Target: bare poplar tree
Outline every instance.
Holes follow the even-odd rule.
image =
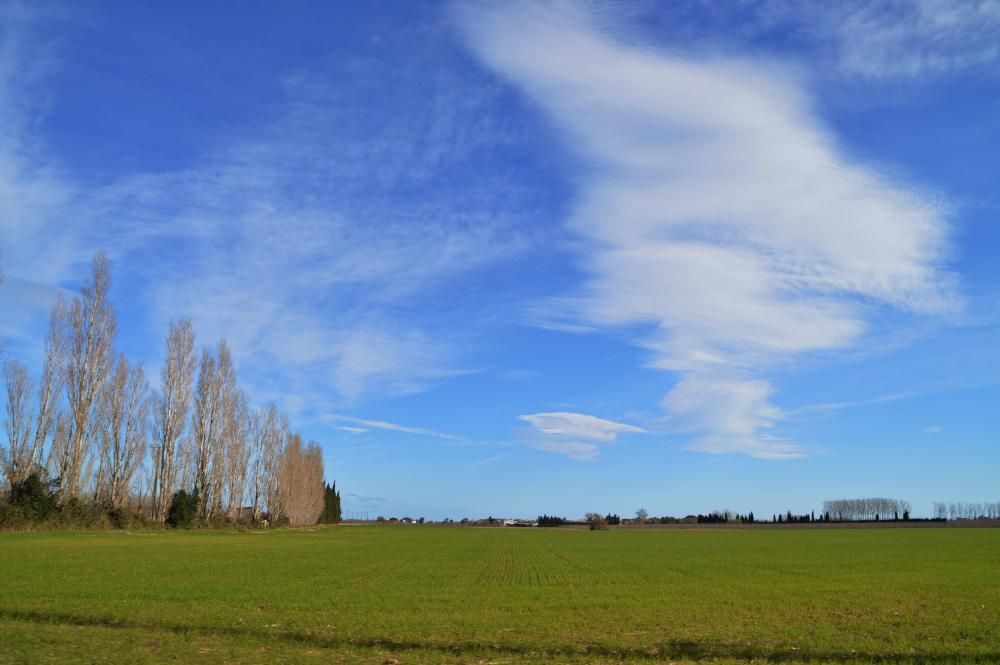
[[[282,500],[282,514],[292,526],[316,524],[323,509],[323,472],[321,451],[314,441],[303,447],[301,434],[297,433],[288,434],[288,442],[282,454],[279,483]]]
[[[208,349],[204,350],[200,362],[192,426],[193,452],[195,463],[195,490],[200,500],[200,515],[204,520],[222,512],[226,467],[225,441],[236,404],[236,376],[234,363],[227,341],[223,338],[218,344],[214,357]]]
[[[72,419],[72,429],[65,475],[60,478],[61,495],[65,498],[75,496],[80,492],[84,467],[93,426],[92,417],[95,398],[112,365],[112,346],[116,330],[115,314],[107,300],[110,283],[109,261],[103,252],[97,254],[92,263],[92,276],[65,312],[64,326],[66,361],[64,367],[67,399]]]
[[[211,491],[211,481],[209,475],[211,462],[214,455],[214,448],[218,445],[219,431],[221,427],[221,411],[218,375],[215,359],[208,349],[204,349],[200,360],[191,429],[195,470],[194,492],[199,496],[199,513],[202,518],[207,517]]]
[[[251,462],[251,475],[250,479],[251,487],[253,515],[254,521],[258,521],[262,518],[263,505],[266,494],[266,480],[264,472],[264,456],[266,423],[270,409],[273,405],[257,409],[252,413],[249,425],[249,435]]]
[[[147,443],[149,409],[148,384],[141,363],[130,367],[126,358],[121,355],[110,378],[101,394],[101,454],[95,497],[104,502],[109,508],[118,510],[124,507],[128,499],[132,480],[141,464],[145,454]]]
[[[197,464],[196,443],[190,430],[178,443],[175,461],[173,486],[177,490],[184,489],[191,492],[196,485],[197,471]]]
[[[234,429],[237,423],[237,412],[239,399],[235,364],[227,342],[224,338],[219,341],[216,352],[217,363],[216,374],[218,397],[219,425],[216,438],[211,449],[210,495],[209,515],[218,515],[222,512],[227,473],[227,448],[233,436],[238,433]]]
[[[284,450],[288,437],[289,424],[288,419],[274,404],[270,404],[265,408],[262,420],[259,481],[261,493],[269,518],[273,521],[284,515],[284,494],[281,482],[284,459]]]
[[[299,483],[300,501],[300,511],[299,515],[302,524],[309,525],[317,523],[323,510],[324,504],[324,473],[322,451],[317,442],[311,440],[304,450],[303,473]]]
[[[161,390],[154,395],[153,402],[155,443],[153,453],[152,506],[152,516],[162,521],[165,517],[175,482],[177,447],[183,436],[188,413],[191,404],[192,380],[196,362],[194,353],[195,333],[190,319],[171,323],[166,343],[166,358],[161,370]]]
[[[224,467],[225,471],[224,478],[225,493],[228,501],[228,511],[227,515],[230,520],[236,520],[239,516],[239,511],[244,499],[250,464],[250,441],[252,421],[246,393],[237,390],[232,408],[228,409],[224,434]]]
[[[52,432],[55,420],[58,399],[62,389],[62,380],[64,375],[63,360],[63,352],[61,323],[64,319],[65,301],[60,297],[52,308],[48,332],[44,344],[44,356],[41,376],[38,387],[37,404],[37,414],[33,442],[32,458],[34,463],[40,465],[46,442]]]
[[[0,449],[0,465],[10,487],[27,477],[33,462],[31,431],[30,395],[33,388],[31,379],[25,366],[20,362],[13,360],[6,360],[3,366],[3,373],[6,392],[6,403],[4,428],[7,438],[7,446]]]
[[[72,420],[68,412],[60,407],[54,418],[55,425],[47,462],[48,469],[51,475],[56,478],[60,478],[65,475],[69,466],[69,457],[70,439],[72,428]]]

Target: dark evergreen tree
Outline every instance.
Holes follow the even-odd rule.
[[[332,485],[324,484],[324,507],[318,523],[327,524],[339,523],[342,518],[340,494],[334,481]]]
[[[174,493],[168,512],[166,523],[176,528],[189,527],[194,521],[199,509],[199,497],[197,491],[190,494],[183,490]]]

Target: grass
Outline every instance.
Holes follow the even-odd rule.
[[[472,663],[669,661],[686,662],[1000,662],[1000,529],[880,529],[628,530],[494,529],[364,526],[251,533],[199,532],[0,534],[0,662],[273,662]]]

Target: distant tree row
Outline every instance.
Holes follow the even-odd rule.
[[[824,501],[823,506],[824,513],[829,514],[831,519],[835,521],[863,521],[899,519],[904,516],[908,520],[912,505],[907,501],[885,498],[861,498],[859,499],[844,499]]]
[[[88,502],[109,511],[140,511],[153,521],[166,521],[174,503],[174,513],[195,521],[267,519],[294,524],[315,524],[326,506],[320,447],[291,429],[288,418],[274,403],[251,409],[246,393],[238,387],[234,360],[225,338],[196,354],[195,331],[189,319],[171,322],[157,389],[151,389],[143,365],[114,350],[118,319],[108,297],[111,283],[109,263],[103,252],[94,258],[90,277],[74,299],[59,298],[52,309],[40,373],[35,379],[24,364],[11,358],[3,363],[6,444],[0,446],[0,470],[6,483],[3,494],[15,496],[32,475],[38,479],[32,487],[50,487],[60,507],[71,501]],[[339,520],[339,494],[336,515]]]
[[[567,523],[567,518],[547,515],[540,515],[537,519],[537,525],[540,527],[554,527],[561,526]]]
[[[772,522],[781,523],[809,523],[819,521],[830,521],[821,515],[818,521],[814,513],[804,514],[797,515],[788,510],[785,514],[777,514],[776,516],[772,515]]]
[[[994,502],[966,503],[962,502],[954,503],[945,503],[939,502],[934,504],[934,516],[938,519],[964,520],[985,519],[1000,519],[1000,502]]]

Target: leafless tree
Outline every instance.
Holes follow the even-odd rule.
[[[208,349],[204,349],[199,364],[198,375],[191,429],[195,472],[194,490],[200,499],[199,514],[202,518],[207,517],[211,491],[210,466],[214,456],[214,450],[219,444],[219,437],[222,424],[222,412],[219,381],[215,358]]]
[[[72,420],[70,415],[63,407],[56,412],[54,419],[54,430],[51,444],[47,460],[47,466],[50,474],[56,478],[64,477],[69,465],[69,458],[70,438],[72,430]]]
[[[279,486],[282,497],[283,515],[292,526],[316,524],[323,509],[323,476],[322,455],[318,445],[314,441],[303,447],[301,434],[293,433],[288,436],[288,442],[283,453]]]
[[[226,470],[226,429],[231,426],[237,404],[235,366],[227,343],[225,339],[219,342],[214,357],[208,349],[204,350],[200,361],[192,429],[194,445],[192,450],[195,462],[195,483],[194,488],[200,499],[200,514],[203,519],[219,514],[222,510]]]
[[[211,449],[211,469],[208,502],[210,516],[222,514],[226,488],[228,443],[238,434],[238,417],[239,399],[235,364],[227,341],[223,338],[217,345],[216,356],[217,360],[216,379],[218,390],[219,425],[216,440]]]
[[[648,517],[648,513],[645,509],[641,508],[635,512],[635,516],[636,514],[636,519],[639,524],[645,524]]]
[[[948,504],[947,510],[950,520],[957,520],[995,519],[1000,516],[1000,502],[996,503],[985,502],[954,502]]]
[[[202,354],[196,392],[192,386],[197,363],[194,330],[189,319],[172,323],[166,341],[166,358],[161,370],[159,391],[151,395],[141,364],[131,365],[123,355],[114,358],[115,314],[109,302],[110,275],[107,257],[101,252],[93,259],[91,276],[72,301],[59,300],[53,308],[38,388],[24,365],[11,361],[4,364],[7,445],[0,447],[0,466],[9,484],[22,480],[47,452],[47,468],[59,481],[62,501],[91,490],[94,500],[116,511],[134,504],[148,509],[153,519],[164,519],[173,493],[179,486],[194,490],[201,497],[200,516],[238,518],[241,505],[252,495],[254,513],[301,524],[314,523],[323,509],[322,453],[314,441],[305,446],[299,433],[291,434],[287,417],[272,404],[251,412],[246,394],[239,390],[233,358],[225,338]],[[146,448],[151,448],[150,464],[144,465]],[[151,443],[149,422],[153,420]]]
[[[0,465],[10,487],[22,480],[29,474],[33,462],[30,399],[33,388],[31,379],[25,366],[20,361],[8,360],[3,363],[3,373],[6,392],[6,403],[4,428],[7,438],[7,446],[0,449]]]
[[[46,442],[52,432],[64,375],[62,334],[61,325],[66,307],[65,301],[60,297],[52,308],[48,332],[44,344],[44,355],[41,378],[38,387],[36,420],[33,441],[32,461],[40,466]]]
[[[194,353],[195,333],[190,320],[186,319],[171,323],[166,343],[166,358],[161,370],[161,390],[154,395],[153,402],[155,447],[153,453],[152,507],[154,519],[164,520],[175,483],[178,444],[183,436],[191,402],[192,382],[196,361]]]
[[[227,517],[231,520],[236,520],[239,516],[239,510],[243,503],[250,466],[250,442],[252,422],[247,396],[241,391],[237,391],[232,406],[227,411],[223,440],[224,456],[224,489],[228,506]]]
[[[250,475],[249,479],[253,519],[258,522],[262,517],[264,498],[266,494],[266,481],[264,473],[264,462],[263,455],[265,446],[264,442],[265,436],[265,421],[268,411],[268,406],[254,410],[250,415],[248,436],[250,452]]]
[[[284,505],[281,481],[282,468],[289,427],[288,420],[275,404],[269,403],[255,411],[250,417],[249,430],[251,478],[250,479],[254,520],[261,520],[265,513],[272,520],[278,519],[284,512]]]
[[[72,430],[67,454],[68,462],[64,476],[60,478],[60,488],[63,498],[79,495],[93,426],[92,417],[97,393],[110,371],[113,362],[112,346],[116,331],[115,315],[107,299],[110,283],[109,263],[104,253],[98,253],[93,260],[91,277],[65,312],[64,329],[66,360],[64,365],[66,394],[72,420]]]
[[[123,509],[128,499],[132,480],[144,457],[147,445],[149,410],[148,385],[141,363],[130,367],[126,358],[121,355],[110,378],[101,393],[101,453],[96,484],[95,497],[113,509]]]
[[[272,519],[278,519],[286,513],[287,485],[283,485],[285,457],[284,451],[289,437],[289,422],[287,416],[281,413],[273,404],[266,409],[265,425],[262,454],[262,470],[268,516]]]

